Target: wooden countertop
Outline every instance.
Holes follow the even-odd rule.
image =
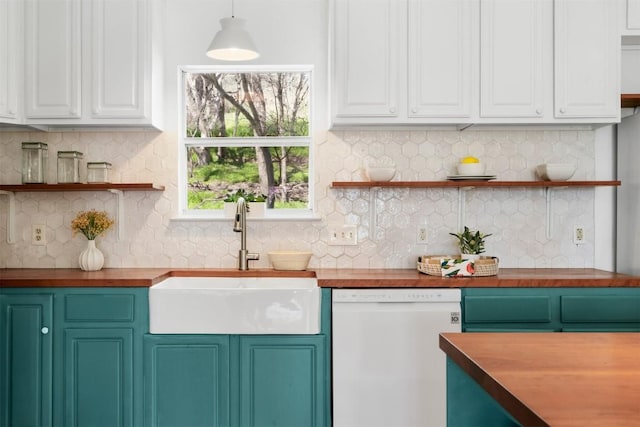
[[[588,426],[613,427],[637,425],[640,421],[640,333],[446,333],[440,335],[440,348],[515,418],[525,426],[582,427]]]
[[[498,276],[463,278],[444,278],[426,275],[412,269],[322,269],[306,271],[278,271],[270,269],[258,269],[246,271],[240,271],[233,269],[182,269],[160,268],[135,268],[113,269],[108,268],[95,272],[85,272],[78,269],[0,269],[0,287],[148,287],[170,276],[224,276],[317,277],[319,286],[329,288],[369,288],[392,287],[453,288],[476,287],[640,287],[640,277],[625,275],[594,269],[500,269]]]

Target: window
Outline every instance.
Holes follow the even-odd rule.
[[[251,200],[252,195],[265,198],[267,210],[265,216],[274,218],[311,215],[310,178],[311,172],[311,67],[281,67],[275,68],[256,67],[216,67],[183,67],[180,71],[181,96],[179,180],[180,190],[180,210],[183,216],[224,217],[224,200],[232,200],[232,195],[238,192]]]

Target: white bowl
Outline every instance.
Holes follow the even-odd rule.
[[[485,174],[486,167],[485,164],[480,162],[481,163],[459,163],[457,166],[457,170],[459,175],[474,176],[481,176]]]
[[[395,167],[380,167],[368,166],[366,172],[367,172],[367,176],[370,181],[390,181],[395,175],[396,171]]]
[[[554,181],[565,181],[572,177],[576,170],[576,166],[572,164],[566,163],[547,163],[536,166],[536,171],[537,175],[543,180]]]
[[[305,270],[313,253],[310,252],[296,251],[272,251],[267,253],[269,259],[272,265],[275,270]]]

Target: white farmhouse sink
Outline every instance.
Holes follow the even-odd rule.
[[[315,334],[320,332],[320,311],[321,293],[315,278],[271,277],[171,277],[149,288],[149,298],[150,332],[156,334]]]

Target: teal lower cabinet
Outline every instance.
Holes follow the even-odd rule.
[[[239,426],[324,426],[329,424],[325,417],[328,409],[326,382],[325,357],[326,335],[311,335],[307,336],[241,336],[239,340],[240,348],[239,385]]]
[[[244,427],[323,427],[331,425],[330,369],[331,293],[329,289],[322,289],[321,332],[316,335],[232,335],[148,334],[144,336],[144,427],[208,427],[221,426]]]
[[[577,294],[563,294],[560,298],[560,305],[562,325],[562,330],[568,332],[582,332],[586,331],[601,332],[640,332],[640,291],[629,289],[619,294],[589,294],[585,295]]]
[[[8,294],[0,288],[0,426],[5,427],[21,426],[28,427],[52,427],[52,419],[53,312],[53,295],[49,293],[43,294]]]
[[[229,337],[222,335],[148,335],[144,337],[145,381],[145,425],[158,427],[199,426],[229,426]]]
[[[64,329],[64,415],[65,425],[74,426],[134,426],[133,343],[134,332],[132,328],[99,328]]]
[[[145,381],[145,427],[183,427],[252,426],[307,427],[328,425],[329,412],[326,351],[326,335],[147,335],[144,339]]]
[[[552,332],[560,329],[554,322],[554,313],[555,307],[553,298],[541,289],[466,288],[462,290],[463,332],[490,332],[513,331]]]
[[[640,288],[463,288],[462,292],[463,332],[489,332],[510,331],[549,332],[572,331],[595,332],[640,331]]]
[[[2,288],[0,295],[0,427],[46,427],[50,426],[81,427],[132,427],[142,425],[142,337],[148,329],[147,288]]]

